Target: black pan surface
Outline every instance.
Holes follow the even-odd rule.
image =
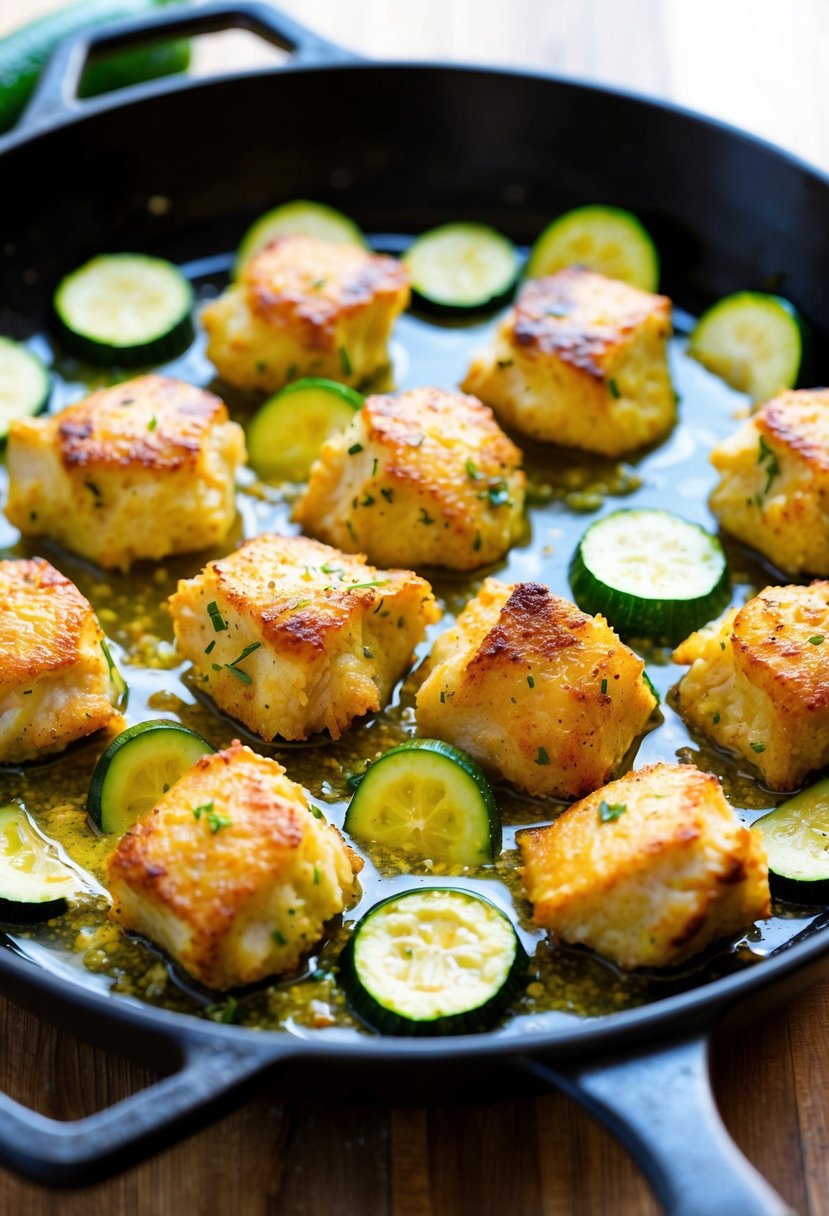
[[[829,323],[829,243],[825,221],[829,180],[781,153],[718,124],[643,100],[543,76],[431,66],[342,64],[303,66],[175,86],[168,82],[101,101],[5,140],[0,156],[6,188],[0,200],[0,231],[3,235],[0,331],[24,338],[45,325],[55,279],[91,254],[107,249],[142,248],[184,263],[234,246],[247,221],[280,198],[313,197],[341,206],[369,233],[413,233],[456,216],[484,220],[528,243],[553,213],[594,198],[639,212],[656,238],[663,261],[662,289],[692,315],[710,299],[741,287],[774,288],[794,299],[815,330],[815,383],[827,378]],[[640,1008],[551,1030],[543,1021],[518,1031],[432,1042],[344,1038],[337,1030],[306,1039],[210,1024],[94,992],[6,950],[0,952],[0,969],[6,993],[70,1028],[158,1065],[184,1066],[155,1090],[128,1100],[123,1119],[58,1126],[0,1100],[0,1150],[8,1162],[44,1180],[62,1181],[117,1167],[134,1151],[147,1151],[161,1127],[203,1116],[213,1100],[278,1062],[285,1082],[312,1065],[336,1070],[341,1085],[368,1080],[381,1088],[427,1074],[427,1086],[464,1083],[474,1071],[532,1059],[548,1079],[580,1085],[604,1109],[630,1103],[622,1118],[630,1140],[666,1171],[678,1138],[692,1126],[709,1150],[707,1211],[778,1212],[786,1209],[717,1142],[717,1118],[690,1086],[683,1111],[674,1103],[651,1118],[648,1136],[637,1130],[637,1053],[667,1041],[658,1061],[667,1069],[705,1079],[705,1056],[698,1037],[728,1012],[750,1004],[753,1012],[794,992],[826,969],[829,935],[820,916],[804,932],[790,936],[762,964]],[[251,24],[279,43],[297,44],[307,60],[323,50],[268,9],[242,4],[173,19],[171,27]],[[676,1212],[693,1186],[692,1169],[660,1187]],[[626,1072],[608,1094],[596,1080],[596,1062]],[[43,93],[38,104],[44,114],[55,99]],[[660,1100],[660,1085],[648,1084],[651,1103]],[[627,1063],[606,1060],[624,1050]]]

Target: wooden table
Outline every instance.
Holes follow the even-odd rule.
[[[268,1090],[217,1124],[112,1182],[59,1197],[0,1171],[0,1212],[15,1216],[111,1216],[116,1213],[257,1216],[465,1216],[510,1213],[514,1216],[635,1216],[658,1210],[646,1185],[623,1151],[594,1121],[562,1095],[465,1109],[338,1109],[286,1107]],[[530,65],[615,83],[679,101],[751,128],[829,169],[829,4],[824,0],[694,0],[372,0],[286,0],[283,7],[326,35],[371,56],[451,58]],[[716,1047],[713,1076],[725,1119],[741,1148],[799,1213],[829,1214],[829,985],[825,982],[767,1021]],[[3,1051],[0,1087],[14,1097],[56,1117],[75,1118],[107,1105],[153,1080],[141,1070],[96,1052],[0,1000]],[[205,39],[198,56],[200,67],[264,60],[273,53],[239,33]],[[55,6],[55,0],[0,0],[0,33]]]

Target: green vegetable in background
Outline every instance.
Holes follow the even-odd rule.
[[[51,13],[15,31],[0,41],[0,133],[14,125],[25,107],[36,84],[43,66],[55,48],[64,38],[78,32],[141,16],[172,0],[78,0],[74,4]],[[80,97],[87,97],[146,80],[185,71],[190,63],[190,45],[186,40],[174,40],[97,57],[84,72],[79,89]]]

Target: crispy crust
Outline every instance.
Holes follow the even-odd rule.
[[[61,459],[66,469],[129,468],[170,471],[196,466],[205,434],[216,424],[227,422],[228,414],[224,403],[215,395],[176,379],[150,374],[95,392],[52,418],[34,421],[37,425],[53,428],[57,437]]]
[[[81,660],[81,638],[95,616],[92,607],[73,583],[42,558],[0,561],[0,685],[16,685],[50,672],[57,672],[71,668]],[[103,636],[95,621],[96,632]]]
[[[607,366],[639,327],[655,314],[661,322],[667,335],[670,331],[671,302],[668,298],[648,293],[578,267],[571,267],[551,276],[529,281],[523,289],[515,307],[511,326],[512,340],[525,356],[532,359],[554,355],[563,362],[595,379],[604,380]]]
[[[337,322],[354,316],[379,301],[395,302],[403,292],[408,300],[409,274],[400,261],[353,246],[332,244],[303,236],[283,236],[270,243],[247,264],[243,277],[249,306],[253,315],[272,325],[292,331],[304,348],[311,350],[330,350],[335,345]]]

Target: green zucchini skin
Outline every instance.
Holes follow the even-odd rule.
[[[769,885],[771,894],[774,899],[783,902],[806,906],[820,906],[829,904],[829,878],[811,880],[791,878],[776,872],[769,867]]]
[[[175,0],[78,0],[73,4],[48,14],[16,30],[0,42],[0,134],[14,126],[28,102],[47,59],[62,40],[81,31],[137,17]],[[190,58],[189,44],[182,40],[150,48],[144,48],[108,55],[90,66],[82,77],[78,95],[86,97],[150,79],[187,70]]]
[[[64,898],[42,902],[31,903],[14,900],[10,900],[0,897],[0,923],[19,925],[42,923],[56,917],[63,916],[69,906]]]
[[[352,1013],[368,1027],[385,1035],[415,1037],[429,1037],[483,1032],[491,1028],[523,987],[529,960],[520,940],[515,936],[515,955],[506,981],[492,997],[474,1009],[427,1020],[416,1020],[397,1013],[381,1004],[363,987],[355,962],[355,948],[361,925],[388,905],[409,895],[421,894],[423,890],[438,890],[463,894],[487,904],[492,902],[477,893],[465,889],[443,886],[416,889],[391,895],[375,904],[365,915],[353,931],[338,963],[339,981],[345,993]]]

